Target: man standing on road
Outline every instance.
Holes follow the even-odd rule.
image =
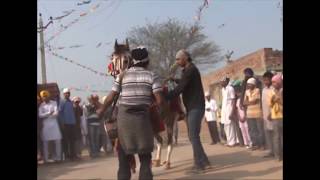
[[[41,104],[42,103],[40,98],[41,97],[37,96],[37,155],[38,165],[40,162],[38,161],[42,160],[43,155],[42,146],[42,141],[41,143],[42,139],[41,137],[42,125],[42,121],[39,117],[39,107]]]
[[[167,94],[166,99],[169,100],[179,96],[182,93],[183,102],[186,108],[187,116],[187,120],[189,133],[189,137],[192,144],[193,151],[194,157],[194,167],[188,172],[193,173],[200,173],[206,169],[211,168],[210,163],[201,143],[199,134],[201,129],[201,122],[204,115],[205,109],[205,102],[203,88],[201,81],[200,73],[198,69],[192,62],[190,54],[185,50],[179,50],[176,55],[176,62],[179,66],[183,68],[183,74],[180,80],[170,77],[170,79],[175,81],[179,85]]]
[[[224,130],[226,135],[227,141],[226,145],[229,147],[234,147],[238,142],[238,140],[236,134],[236,128],[235,124],[236,119],[235,114],[236,108],[235,110],[236,104],[236,98],[234,88],[229,84],[230,79],[226,77],[225,77],[221,80],[222,92],[222,102],[221,117],[221,121],[224,125]]]
[[[78,158],[80,159],[81,158],[82,146],[83,148],[82,141],[81,124],[81,116],[83,116],[83,110],[81,106],[80,107],[81,98],[79,97],[75,97],[71,100],[73,101],[73,106],[76,119],[76,123],[75,138],[75,146],[77,157]]]
[[[124,72],[124,74],[120,74],[115,81],[111,92],[107,97],[102,108],[98,110],[98,114],[101,116],[106,109],[110,106],[116,96],[120,93],[119,102],[118,100],[119,106],[117,118],[117,127],[119,144],[118,149],[119,168],[118,171],[118,179],[131,179],[130,162],[133,154],[138,154],[141,163],[140,168],[139,179],[145,179],[152,180],[153,178],[151,167],[152,152],[154,147],[154,134],[150,118],[150,114],[149,110],[152,103],[152,96],[154,95],[158,106],[162,105],[162,97],[161,93],[162,89],[158,76],[152,72],[146,69],[149,63],[148,51],[144,47],[139,47],[132,50],[131,54],[133,61],[129,69]]]
[[[274,156],[280,161],[282,161],[283,157],[283,98],[282,75],[280,74],[276,74],[272,79],[272,85],[274,88],[271,95],[270,101],[271,113],[269,117],[273,124],[273,132],[274,130],[273,139]]]
[[[42,129],[44,160],[45,162],[49,162],[49,141],[54,141],[55,143],[55,153],[53,159],[55,161],[61,161],[61,134],[57,120],[58,112],[57,104],[56,101],[54,101],[50,100],[50,95],[48,91],[42,91],[41,90],[40,95],[43,101],[40,105],[39,110],[39,117],[42,118],[43,125]]]
[[[264,125],[265,135],[266,147],[268,151],[268,153],[263,157],[274,157],[273,146],[272,140],[273,134],[273,124],[268,119],[268,117],[271,111],[270,105],[270,101],[269,103],[273,89],[272,84],[272,80],[273,74],[270,72],[268,71],[264,73],[263,78],[264,87],[262,91],[262,110]]]
[[[205,92],[206,99],[205,106],[206,109],[205,113],[205,117],[209,130],[211,138],[211,145],[215,144],[220,142],[220,140],[217,127],[216,116],[216,112],[218,108],[217,107],[216,101],[212,98],[211,99],[210,94],[209,92]]]
[[[96,111],[100,108],[101,104],[99,103],[97,95],[90,95],[88,98],[89,103],[85,108],[85,113],[87,121],[88,127],[89,148],[90,152],[90,156],[91,158],[95,158],[99,156],[100,154],[99,138],[100,134],[100,129],[101,131],[100,124],[100,119]]]
[[[251,78],[255,79],[255,87],[258,88],[262,93],[262,83],[256,76],[255,78],[254,71],[250,68],[245,68],[243,72],[245,77],[243,82],[242,85],[241,89],[242,89],[240,101],[240,107],[246,111],[247,111],[247,107],[244,103],[244,101],[247,88],[248,90],[247,80]],[[262,146],[261,149],[264,149],[265,147],[265,134],[263,127],[258,129],[258,133],[261,134],[262,138],[261,145]],[[260,100],[260,108],[262,108],[262,105]],[[260,94],[260,99],[261,97],[261,92]],[[248,125],[250,126],[249,123]]]
[[[263,147],[264,137],[263,133],[264,131],[263,127],[262,112],[260,104],[261,102],[260,90],[256,87],[256,81],[254,78],[250,78],[247,82],[248,89],[246,91],[244,102],[244,104],[247,108],[246,112],[249,131],[250,137],[252,141],[253,145],[252,151],[253,150],[258,149],[262,149]]]
[[[70,90],[66,87],[63,91],[64,99],[61,100],[59,108],[59,119],[61,123],[62,132],[63,136],[63,142],[65,157],[65,159],[75,160],[77,159],[75,147],[76,125],[76,119],[75,114],[73,108],[73,104],[71,100],[70,99]]]

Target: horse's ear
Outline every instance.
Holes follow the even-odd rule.
[[[115,41],[114,50],[116,50],[118,46],[117,39]]]
[[[129,51],[129,42],[127,37],[126,40],[126,47]]]

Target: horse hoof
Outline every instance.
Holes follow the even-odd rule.
[[[171,162],[167,162],[165,165],[164,169],[167,170],[171,168],[170,163]]]
[[[156,167],[160,167],[160,160],[153,160],[152,162],[152,166]]]

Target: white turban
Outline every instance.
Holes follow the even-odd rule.
[[[64,88],[63,91],[63,93],[70,93],[70,89],[68,88]]]
[[[74,102],[78,101],[81,102],[81,98],[77,96],[76,96],[72,98],[73,103]]]
[[[256,81],[255,78],[250,78],[247,80],[247,84],[251,84],[256,85]]]

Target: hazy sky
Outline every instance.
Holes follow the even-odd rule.
[[[38,12],[42,12],[45,25],[50,16],[55,17],[62,16],[64,11],[75,10],[72,14],[49,26],[45,33],[45,41],[55,33],[59,31],[61,24],[66,25],[100,2],[100,7],[84,16],[79,21],[59,35],[49,43],[51,46],[58,47],[62,46],[83,45],[83,47],[77,48],[67,48],[56,52],[77,62],[92,68],[100,72],[106,72],[106,67],[109,62],[109,57],[113,50],[114,40],[117,38],[119,42],[124,41],[127,36],[127,32],[133,27],[138,26],[142,26],[148,22],[161,22],[165,21],[169,18],[174,18],[190,24],[195,22],[194,16],[196,15],[198,8],[203,2],[202,0],[92,0],[90,4],[78,6],[79,1],[73,0],[38,0]],[[208,36],[208,40],[213,41],[221,47],[223,55],[228,50],[235,51],[231,59],[235,59],[262,48],[268,47],[276,49],[282,50],[283,40],[283,31],[281,19],[281,9],[276,7],[281,0],[209,0],[209,7],[203,10],[200,22],[204,29],[204,33]],[[103,77],[95,74],[80,67],[65,61],[46,53],[47,82],[57,82],[60,88],[65,87],[71,87],[84,88],[88,85],[90,89],[103,90],[110,90],[113,81],[113,77]],[[41,83],[40,51],[38,49],[38,69],[37,74],[38,82]],[[71,91],[71,96],[75,95],[85,98],[90,92]],[[213,65],[207,71],[203,71],[202,74],[212,71],[218,65]],[[96,47],[100,42],[104,43],[100,47]],[[221,28],[217,28],[222,24],[226,25]],[[97,93],[101,96],[107,93]]]

